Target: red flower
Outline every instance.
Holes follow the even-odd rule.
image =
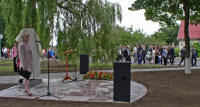
[[[94,79],[94,74],[92,74],[92,79]]]
[[[108,78],[111,79],[112,79],[112,77]]]

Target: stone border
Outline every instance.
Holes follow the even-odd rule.
[[[61,98],[50,97],[52,96],[47,96],[39,98],[41,94],[47,94],[45,93],[39,93],[34,96],[30,97],[24,94],[24,89],[18,87],[20,86],[18,85],[7,89],[0,91],[0,97],[5,97],[18,98],[33,99],[50,100],[68,101],[75,101],[92,102],[108,102],[121,103],[125,103],[123,102],[113,101],[113,98],[110,97],[106,99],[99,99],[98,97],[86,96],[57,96]],[[132,81],[131,82],[131,94],[130,99],[131,99],[130,103],[137,101],[143,97],[147,94],[147,88],[143,85],[139,83]],[[102,90],[107,89],[113,89],[113,85],[112,86],[108,86],[107,88],[102,88]],[[113,90],[108,93],[111,96],[113,96]],[[114,84],[112,83],[114,82],[110,81],[109,80],[108,84]],[[94,90],[97,91],[101,91],[101,88],[97,89],[99,90]],[[83,80],[87,83],[89,81],[87,80]],[[72,82],[69,82],[65,84],[69,84]],[[103,84],[107,84],[107,83],[101,83]],[[33,92],[34,92],[34,87],[33,90],[32,88]],[[46,85],[46,82],[45,83]]]

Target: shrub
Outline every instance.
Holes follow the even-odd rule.
[[[179,57],[180,49],[178,48],[174,48],[176,57]]]

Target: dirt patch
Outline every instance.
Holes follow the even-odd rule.
[[[65,64],[61,61],[57,60],[59,61],[49,60],[49,67],[54,68],[61,68],[65,67]],[[40,62],[40,65],[43,67],[48,67],[48,60],[47,60]]]
[[[185,75],[183,71],[173,71],[151,72],[142,72],[132,73],[130,78],[134,81],[141,83],[146,86],[148,90],[147,95],[140,100],[136,102],[129,104],[117,103],[94,103],[82,102],[60,101],[40,100],[30,100],[26,99],[8,98],[0,98],[1,106],[4,107],[12,107],[10,106],[19,107],[35,107],[35,103],[39,107],[81,107],[133,107],[199,107],[200,105],[200,91],[199,93],[200,87],[200,74],[199,70],[194,70],[191,75]]]

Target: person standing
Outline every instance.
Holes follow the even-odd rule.
[[[8,51],[6,47],[4,47],[3,52],[5,59],[8,57],[7,54]]]
[[[159,52],[158,48],[155,48],[155,64],[158,64],[159,62]]]
[[[123,50],[121,45],[120,44],[118,51],[118,56],[116,60],[118,61],[122,61],[122,55],[123,51],[122,53]]]
[[[171,65],[175,64],[174,63],[175,54],[174,47],[170,46],[169,51],[169,57]]]
[[[157,48],[153,47],[152,50],[152,63],[155,64],[155,56],[156,50],[155,49]]]
[[[124,51],[124,55],[126,59],[126,61],[127,61],[131,62],[130,49],[130,47],[128,45]]]
[[[150,64],[153,64],[151,62],[152,58],[152,54],[150,50],[147,52],[145,59],[146,57],[147,61],[149,61]]]
[[[26,76],[24,76],[25,92],[28,96],[32,96],[33,95],[30,90],[29,85],[29,79],[31,74],[33,70],[33,62],[32,51],[29,44],[29,35],[25,33],[24,33],[22,37],[22,43],[20,43],[18,48],[20,61],[20,72],[24,72]]]
[[[186,52],[185,45],[181,50],[180,52],[181,60],[179,63],[179,67],[184,60],[184,66],[185,64],[185,54]]]
[[[133,52],[134,60],[135,65],[137,62],[137,47],[136,45],[133,49],[134,54]]]
[[[141,64],[142,60],[142,48],[141,44],[139,44],[137,50],[138,63],[139,64]]]
[[[43,50],[42,48],[42,58],[46,57],[45,56],[45,52],[46,53],[44,48]]]
[[[144,65],[146,62],[146,52],[147,54],[145,46],[143,44],[142,49],[142,58]]]
[[[163,56],[162,58],[163,47],[160,47],[159,51],[160,53],[160,64],[162,65],[164,60]]]
[[[195,46],[192,46],[192,52],[191,50],[192,56],[192,66],[196,66],[197,59],[198,55],[198,51],[193,47]]]
[[[18,72],[19,70],[18,66],[17,65],[18,51],[18,43],[19,42],[15,41],[15,45],[12,50],[12,56],[14,67],[14,72]]]
[[[168,53],[167,47],[164,46],[163,50],[162,55],[164,59],[164,65],[167,65]]]

